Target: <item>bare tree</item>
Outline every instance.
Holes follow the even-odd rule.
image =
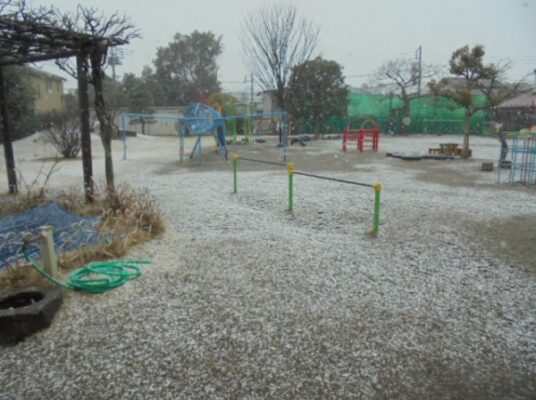
[[[472,49],[466,45],[453,52],[449,63],[451,75],[461,80],[461,84],[456,84],[456,80],[451,78],[443,78],[439,82],[431,81],[429,86],[434,95],[448,98],[454,103],[454,107],[465,109],[464,130],[463,128],[464,139],[462,157],[466,159],[470,157],[469,140],[473,115],[479,111],[493,109],[501,102],[515,95],[521,82],[511,85],[504,84],[504,74],[509,67],[508,63],[489,64],[485,65],[483,59],[485,52],[484,45],[475,45]],[[474,94],[484,95],[486,101],[480,102],[476,101]]]
[[[44,134],[44,138],[46,142],[51,144],[64,158],[76,158],[81,149],[80,122],[78,108],[61,111],[52,111],[41,117],[42,123],[45,130]]]
[[[113,116],[106,104],[104,92],[105,69],[109,47],[119,43],[126,44],[133,39],[139,37],[139,32],[131,23],[128,18],[115,13],[108,17],[100,13],[97,9],[79,6],[75,15],[62,15],[62,22],[68,29],[89,35],[95,39],[93,45],[84,50],[89,64],[84,68],[88,74],[88,81],[94,86],[94,107],[100,126],[100,135],[105,155],[105,173],[108,190],[114,190],[114,177],[111,146],[111,141],[116,128],[113,121]],[[75,77],[77,73],[69,64],[59,63],[60,67]]]
[[[289,77],[293,67],[310,59],[317,46],[319,30],[312,22],[297,17],[297,11],[295,6],[272,5],[261,9],[256,13],[250,14],[245,21],[240,40],[243,48],[246,60],[264,90],[274,90],[280,109],[285,109],[285,94]]]
[[[418,85],[419,79],[429,79],[439,74],[441,68],[435,65],[429,64],[422,65],[420,70],[417,61],[410,58],[398,58],[392,60],[386,61],[376,72],[373,76],[373,80],[384,86],[389,86],[393,88],[392,92],[398,94],[402,101],[402,113],[403,117],[411,117],[411,101],[423,95],[418,91]]]
[[[33,23],[54,23],[56,15],[53,8],[41,6],[29,8],[26,0],[0,0],[0,14],[5,17],[8,16],[20,21],[30,21]]]

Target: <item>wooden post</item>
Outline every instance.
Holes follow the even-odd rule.
[[[2,122],[2,135],[5,158],[9,190],[10,194],[16,194],[18,190],[13,149],[10,133],[10,129],[7,104],[7,94],[5,89],[5,85],[3,72],[4,68],[0,66],[0,103]]]
[[[58,278],[58,270],[57,257],[54,244],[52,226],[42,226],[38,229],[43,240],[41,242],[41,253],[44,270],[49,274],[54,277]]]
[[[84,184],[85,196],[87,202],[92,202],[94,196],[93,189],[94,191],[92,168],[91,141],[90,132],[90,117],[89,106],[88,83],[87,77],[88,71],[88,66],[87,55],[81,52],[77,54],[78,97],[79,95],[79,101],[81,129],[82,160],[83,166]]]

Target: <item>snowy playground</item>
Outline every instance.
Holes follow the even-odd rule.
[[[460,136],[381,136],[379,152],[358,152],[354,146],[342,153],[341,140],[321,140],[288,148],[288,157],[300,171],[336,178],[383,185],[381,227],[378,239],[366,235],[372,226],[374,194],[372,189],[300,176],[295,177],[293,214],[287,211],[287,168],[239,160],[238,192],[233,194],[232,162],[214,151],[214,139],[205,137],[203,161],[180,159],[178,137],[128,137],[128,158],[122,161],[122,141],[113,141],[116,180],[150,188],[166,215],[167,231],[161,238],[131,249],[127,257],[152,259],[141,277],[118,289],[97,296],[69,291],[51,327],[8,350],[1,349],[2,391],[23,398],[279,398],[443,398],[448,391],[450,398],[525,398],[536,391],[536,275],[534,186],[497,184],[498,173],[481,171],[482,160],[498,160],[501,146],[496,138],[472,137],[473,159],[405,161],[384,156],[388,152],[425,152],[443,142],[460,142]],[[19,170],[30,180],[55,154],[35,135],[13,143]],[[282,150],[276,147],[277,137],[266,137],[266,143],[228,146],[230,155],[282,162]],[[83,183],[81,160],[61,161],[59,171],[51,177],[49,187],[52,191]],[[92,136],[95,179],[103,178],[103,155],[98,136]],[[7,188],[4,158],[0,159],[0,187]],[[196,138],[185,138],[186,153],[193,150]]]

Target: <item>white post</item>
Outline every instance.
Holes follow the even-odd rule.
[[[54,277],[59,277],[58,272],[58,268],[57,257],[54,244],[53,235],[53,231],[51,226],[43,226],[38,229],[43,239],[41,242],[41,252],[44,269],[49,274]]]

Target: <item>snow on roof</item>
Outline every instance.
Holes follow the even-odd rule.
[[[500,104],[497,108],[527,108],[536,106],[536,92],[527,92],[513,98],[505,101]]]

